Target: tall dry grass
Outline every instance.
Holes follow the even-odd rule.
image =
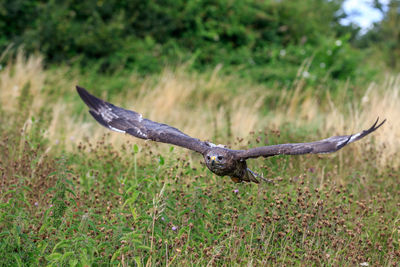
[[[354,133],[367,128],[379,117],[381,121],[386,118],[386,123],[367,140],[363,140],[364,144],[351,146],[353,155],[357,157],[371,148],[381,152],[377,164],[381,166],[385,166],[390,164],[397,169],[400,165],[400,125],[398,121],[400,114],[400,75],[396,76],[388,75],[383,84],[371,83],[361,98],[351,101],[346,100],[345,96],[334,99],[328,94],[326,98],[322,101],[316,97],[309,91],[302,92],[303,88],[297,87],[291,92],[283,91],[281,98],[281,108],[275,111],[273,116],[268,120],[275,125],[279,125],[283,123],[290,123],[298,126],[307,124],[312,125],[317,125],[322,136],[340,135]]]
[[[236,93],[231,90],[231,86],[237,81],[235,77],[224,77],[218,73],[218,68],[211,74],[195,74],[187,72],[184,66],[173,70],[168,68],[156,77],[158,81],[154,83],[154,77],[145,78],[138,87],[132,87],[138,83],[136,75],[127,78],[128,83],[125,95],[113,96],[105,94],[101,96],[110,99],[117,105],[140,112],[147,118],[172,125],[193,136],[218,142],[233,141],[235,137],[246,137],[250,131],[261,129],[267,126],[277,128],[284,123],[289,123],[294,126],[305,125],[319,129],[313,138],[324,138],[332,135],[355,132],[366,128],[379,116],[388,120],[386,124],[369,139],[364,141],[364,145],[353,145],[347,151],[355,156],[365,152],[371,147],[382,152],[378,164],[382,166],[389,164],[398,167],[400,163],[400,125],[398,121],[400,114],[400,76],[388,76],[384,84],[371,84],[362,98],[351,101],[339,97],[334,99],[329,96],[322,100],[314,96],[310,90],[305,90],[305,82],[300,77],[291,90],[282,90],[278,108],[270,111],[267,116],[262,116],[264,98],[276,93],[275,89],[259,85],[243,84],[235,87]],[[29,84],[31,93],[34,97],[30,114],[34,116],[42,105],[52,105],[52,120],[45,134],[55,147],[64,144],[67,149],[71,149],[87,136],[96,141],[108,130],[102,128],[93,120],[86,120],[82,114],[77,114],[77,105],[83,105],[73,88],[81,80],[85,80],[78,75],[67,80],[64,77],[65,71],[44,70],[41,55],[26,57],[21,53],[0,70],[0,101],[2,110],[9,111],[15,109],[17,99],[24,85]],[[63,88],[58,100],[49,97],[45,87]],[[123,143],[131,137],[115,133],[110,136],[110,142],[117,144]],[[64,100],[65,94],[73,94],[72,101]],[[135,142],[141,142],[135,138]]]
[[[24,86],[29,85],[30,87],[30,94],[34,95],[32,106],[32,111],[33,113],[39,109],[44,103],[45,99],[41,92],[43,88],[47,74],[43,69],[43,58],[41,55],[37,55],[26,58],[23,52],[21,51],[14,57],[16,58],[9,61],[7,65],[1,67],[0,76],[0,96],[2,109],[6,111],[12,111],[17,106],[16,103],[17,99],[20,95]]]

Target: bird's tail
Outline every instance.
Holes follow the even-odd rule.
[[[246,173],[246,177],[248,180],[249,181],[257,183],[259,183],[259,180],[256,178],[259,178],[264,181],[269,183],[273,183],[273,180],[267,179],[263,177],[264,176],[258,174],[254,172],[248,168],[247,167]]]

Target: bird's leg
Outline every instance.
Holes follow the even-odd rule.
[[[269,183],[273,183],[273,180],[264,178],[263,175],[260,175],[254,172],[248,168],[246,169],[255,177],[259,178],[264,181]]]

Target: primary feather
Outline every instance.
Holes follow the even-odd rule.
[[[166,124],[159,123],[143,118],[141,114],[136,112],[124,109],[102,100],[88,93],[84,88],[77,86],[77,90],[80,96],[83,100],[90,108],[89,112],[100,124],[112,130],[123,133],[126,133],[142,139],[147,139],[159,142],[168,143],[184,147],[200,153],[202,153],[209,147],[206,143],[187,135],[177,129]]]

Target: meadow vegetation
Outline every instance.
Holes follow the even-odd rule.
[[[400,261],[400,154],[400,124],[400,77],[389,75],[381,81],[362,88],[344,84],[337,92],[312,89],[303,74],[307,69],[307,62],[300,66],[294,82],[278,90],[272,85],[254,83],[221,72],[219,67],[203,72],[188,71],[186,65],[165,67],[162,71],[145,77],[135,71],[106,75],[88,69],[84,72],[65,65],[43,67],[43,58],[39,55],[26,56],[21,52],[0,70],[0,265],[98,266],[103,265],[139,266],[230,265],[316,265],[353,266],[367,263],[371,266],[397,266]],[[177,147],[139,140],[103,129],[89,115],[86,108],[74,90],[76,84],[86,87],[93,93],[118,105],[141,112],[145,117],[172,125],[193,136],[237,148],[243,148],[277,143],[315,140],[338,134],[355,132],[370,126],[377,116],[388,120],[384,126],[370,136],[333,154],[321,155],[288,156],[251,160],[250,167],[274,180],[273,184],[235,184],[227,177],[217,177],[207,170],[200,155]]]
[[[362,35],[357,24],[343,25],[340,20],[348,18],[342,8],[343,0],[313,0],[257,1],[251,0],[141,1],[64,0],[60,1],[17,0],[0,2],[0,71],[0,266],[294,266],[400,266],[400,76],[399,1],[371,1],[375,8],[382,11],[383,19]],[[104,129],[91,118],[75,90],[75,85],[83,86],[96,95],[117,105],[140,112],[146,118],[171,125],[192,136],[236,149],[281,143],[311,141],[335,135],[355,133],[370,126],[378,116],[388,120],[380,129],[369,136],[333,154],[278,157],[249,160],[250,168],[275,182],[271,184],[235,184],[227,177],[217,177],[204,166],[200,155],[178,147],[137,139]]]

